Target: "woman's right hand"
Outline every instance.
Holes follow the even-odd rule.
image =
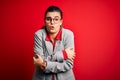
[[[75,57],[75,53],[72,49],[74,48],[71,47],[69,47],[66,49],[65,50],[67,54],[68,58],[69,59],[73,62]]]

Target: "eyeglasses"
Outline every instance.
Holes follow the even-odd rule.
[[[50,18],[52,17],[46,17],[45,19],[46,23],[51,23],[52,21],[56,24],[60,22],[58,21],[62,20],[58,17]]]

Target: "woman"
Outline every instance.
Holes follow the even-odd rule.
[[[69,30],[62,27],[62,21],[63,23],[62,16],[63,18],[62,12],[59,7],[53,6],[49,6],[45,13],[44,20],[45,24],[44,28],[37,31],[34,36],[34,50],[35,56],[33,57],[34,63],[36,67],[35,68],[34,77],[33,75],[33,80],[75,80],[74,75],[72,70],[73,66],[74,56],[75,58],[74,45],[74,37],[73,32]]]

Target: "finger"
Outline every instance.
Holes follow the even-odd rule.
[[[69,50],[73,50],[73,47],[68,47]]]
[[[69,49],[73,51],[73,47],[72,47]]]
[[[69,59],[69,60],[73,62],[73,59]]]
[[[36,60],[34,56],[33,59],[33,63],[36,64]]]
[[[73,55],[72,59],[74,60],[75,58]]]
[[[69,50],[73,47],[67,47],[69,48],[65,48],[68,50]]]
[[[38,60],[34,57],[33,58],[34,63],[37,63]]]
[[[38,54],[35,54],[39,57],[37,58],[41,58],[42,57]]]
[[[35,60],[39,60],[42,64],[43,60],[42,58],[39,54],[35,54],[39,57]]]
[[[35,55],[40,55],[38,53]]]
[[[74,57],[77,55],[73,54],[73,58]]]
[[[36,59],[37,58],[33,57],[33,60],[36,61]]]
[[[39,54],[35,54],[35,59],[40,59],[40,55]]]

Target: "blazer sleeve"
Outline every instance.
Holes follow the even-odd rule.
[[[43,48],[42,48],[43,45],[42,45],[42,38],[39,38],[42,37],[42,34],[41,33],[37,33],[37,32],[34,34],[34,52],[35,54],[39,54],[44,59]],[[41,36],[39,37],[39,36]]]

